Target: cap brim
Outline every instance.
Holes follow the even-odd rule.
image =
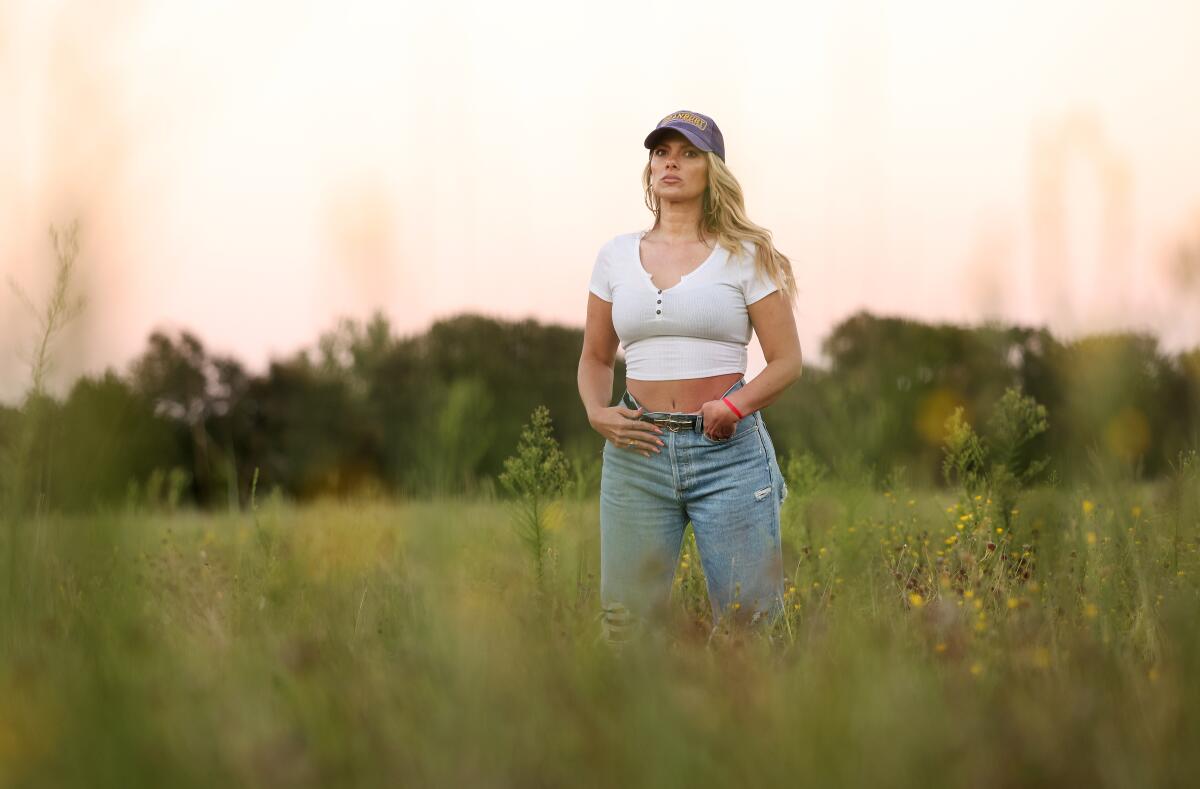
[[[656,145],[659,138],[664,134],[668,132],[673,131],[680,133],[684,136],[696,147],[703,151],[713,152],[694,131],[686,126],[677,127],[672,125],[667,125],[655,129],[645,138],[644,145],[646,149],[651,149]]]

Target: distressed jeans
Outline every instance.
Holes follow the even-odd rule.
[[[733,612],[737,621],[770,622],[782,611],[783,578],[780,533],[780,508],[787,492],[770,435],[759,412],[740,418],[731,437],[716,441],[693,429],[662,429],[663,448],[649,457],[606,441],[603,452],[600,504],[601,542],[601,592],[603,636],[611,642],[629,640],[633,629],[665,613],[686,526],[691,521],[702,563],[714,624]],[[627,391],[621,400],[636,409],[637,403]],[[746,383],[743,378],[724,393],[729,395]]]

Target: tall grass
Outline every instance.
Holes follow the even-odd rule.
[[[789,616],[776,632],[709,642],[703,575],[690,540],[677,572],[676,621],[661,642],[633,645],[618,656],[596,640],[598,509],[594,500],[566,500],[550,528],[557,550],[542,579],[544,607],[526,549],[499,504],[452,499],[412,504],[328,504],[297,510],[273,499],[242,515],[120,513],[48,520],[46,546],[32,569],[37,589],[0,635],[0,785],[181,786],[232,782],[253,786],[400,785],[756,785],[787,782],[821,786],[1188,785],[1196,773],[1200,652],[1196,497],[1164,485],[1102,490],[1033,490],[1022,502],[1007,538],[991,520],[963,524],[964,505],[955,496],[899,489],[877,493],[813,473],[805,490],[784,503]],[[956,572],[940,572],[939,553],[955,562]]]
[[[49,232],[54,254],[54,282],[43,304],[37,304],[13,278],[8,279],[9,287],[29,312],[35,326],[26,360],[29,367],[30,387],[22,407],[24,417],[10,446],[0,446],[0,548],[8,582],[0,587],[0,595],[7,595],[6,608],[18,608],[24,604],[23,596],[30,591],[23,580],[30,553],[40,551],[51,455],[57,450],[49,415],[50,407],[47,380],[53,369],[55,346],[68,326],[85,308],[85,299],[72,293],[72,278],[79,253],[78,226],[77,221],[64,230],[51,226]]]

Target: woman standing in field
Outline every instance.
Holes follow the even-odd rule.
[[[761,411],[801,375],[802,359],[792,308],[796,287],[789,260],[773,247],[770,233],[747,219],[741,187],[726,165],[723,137],[712,118],[683,110],[666,116],[643,142],[651,154],[642,176],[646,202],[655,220],[650,230],[616,236],[600,249],[591,276],[584,341],[578,371],[578,387],[592,427],[605,438],[601,491],[601,596],[606,638],[627,639],[630,625],[661,614],[665,610],[686,524],[692,521],[715,623],[726,617],[745,622],[772,621],[782,607],[782,568],[778,510],[787,492]],[[744,377],[751,331],[757,332],[767,365],[749,384]],[[617,404],[609,405],[618,343],[625,348],[627,389]]]

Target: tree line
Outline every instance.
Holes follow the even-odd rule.
[[[345,320],[308,347],[254,374],[235,358],[212,353],[192,333],[155,333],[128,369],[78,379],[62,401],[39,393],[17,407],[0,407],[0,462],[10,484],[4,486],[7,505],[18,506],[33,495],[65,511],[120,505],[129,501],[242,507],[271,490],[297,500],[376,493],[402,496],[491,491],[535,406],[547,405],[580,491],[597,490],[603,440],[590,428],[578,397],[575,373],[582,342],[582,329],[466,314],[439,321],[423,333],[399,337],[382,314],[363,322]],[[995,325],[970,327],[875,316],[864,312],[842,321],[822,343],[824,366],[808,365],[801,379],[763,413],[781,456],[803,452],[835,471],[881,482],[901,468],[916,485],[939,483],[946,420],[960,405],[968,422],[985,422],[1006,388],[1017,387],[1048,408],[1050,426],[1027,451],[1051,459],[1052,473],[1061,479],[1085,475],[1102,463],[1148,479],[1165,473],[1180,451],[1200,445],[1200,350],[1166,354],[1151,335],[1121,332],[1061,342],[1042,329]],[[613,397],[623,389],[624,367],[618,358]]]

